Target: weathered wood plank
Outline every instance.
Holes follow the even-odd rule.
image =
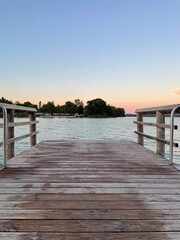
[[[40,132],[37,131],[35,132],[31,132],[30,134],[26,134],[18,137],[8,139],[7,142],[9,144],[16,142],[28,137],[35,136]]]
[[[170,166],[162,157],[155,154],[134,143],[127,141],[54,141],[42,143],[25,152],[25,154],[20,155],[8,161],[8,168],[0,173],[0,239],[7,240],[11,239],[20,240],[25,239],[32,240],[60,240],[90,240],[95,239],[104,240],[129,239],[127,240],[154,239],[152,240],[180,239],[180,176],[179,171]]]
[[[16,233],[12,232],[10,233],[0,233],[0,238],[4,240],[13,240],[11,239],[18,240],[48,240],[99,240],[126,240],[124,239],[131,240],[141,240],[139,239],[146,240],[162,240],[160,239],[166,240],[170,240],[168,239],[175,240],[179,240],[180,232],[146,232],[126,233],[122,233],[124,232],[118,233],[73,233],[44,233],[40,232],[26,233]]]
[[[64,209],[87,209],[104,210],[111,209],[124,210],[122,209],[131,210],[136,209],[141,210],[139,209],[154,210],[158,210],[162,209],[166,210],[170,210],[180,209],[180,202],[146,202],[138,201],[140,202],[134,201],[120,201],[122,202],[116,201],[69,201],[55,201],[57,200],[51,201],[12,201],[8,200],[10,201],[0,201],[0,209],[17,209],[15,210],[22,209],[59,209],[57,210]]]
[[[110,201],[119,201],[119,202],[131,199],[134,201],[155,202],[171,202],[173,205],[173,202],[179,202],[180,200],[180,194],[143,194],[141,195],[137,193],[112,194],[68,194],[40,193],[34,193],[36,194],[30,193],[25,193],[17,194],[19,193],[2,194],[1,192],[0,197],[0,201],[55,201],[53,200],[62,201],[67,201],[71,200],[76,201],[105,201],[103,200]]]
[[[25,122],[20,122],[8,123],[8,127],[12,127],[19,126],[29,125],[39,123],[39,121],[23,121]],[[3,124],[0,124],[0,129],[2,125],[3,128]]]
[[[161,188],[168,188],[166,189],[175,188],[179,188],[179,183],[154,183],[119,183],[115,182],[111,183],[106,182],[100,183],[82,183],[84,182],[78,183],[58,183],[33,183],[29,184],[25,183],[15,183],[13,182],[9,183],[3,182],[5,183],[0,183],[0,189],[3,188],[30,188],[28,187],[35,188],[127,188],[125,189],[132,188],[137,188],[135,189],[144,188],[158,188],[158,190]]]
[[[49,183],[101,183],[105,182],[110,183],[150,183],[154,184],[158,183],[158,184],[162,183],[163,185],[167,183],[168,184],[180,184],[180,179],[173,178],[173,176],[172,175],[172,180],[168,179],[158,178],[149,179],[149,178],[144,179],[142,178],[127,179],[126,177],[122,178],[110,177],[108,178],[102,175],[97,177],[98,178],[91,177],[91,175],[87,175],[86,177],[82,177],[81,175],[70,175],[66,174],[66,178],[58,175],[54,175],[50,177],[45,175],[40,175],[42,176],[37,175],[29,176],[25,175],[21,175],[21,177],[16,178],[16,183],[35,183],[33,182],[40,183],[44,182]],[[15,182],[12,182],[12,179],[6,178],[0,178],[0,182],[3,183],[10,184]]]
[[[12,210],[6,209],[2,210],[1,208],[0,211],[0,218],[3,219],[30,219],[28,220],[37,219],[37,220],[44,219],[42,220],[48,219],[71,220],[75,219],[88,220],[94,220],[92,219],[101,220],[136,220],[134,219],[141,220],[152,220],[154,219],[159,220],[163,219],[164,220],[180,220],[180,210],[164,210],[164,208],[161,212],[157,210],[153,210],[149,211],[140,209],[134,210],[123,210],[101,209],[85,210],[77,209],[79,210],[69,209],[65,210],[47,209],[35,209],[31,210],[27,209],[22,210],[10,209]]]
[[[40,182],[44,182],[44,177],[47,181],[50,180],[55,180],[59,181],[62,179],[66,180],[67,179],[72,179],[76,178],[81,179],[89,179],[90,182],[93,179],[106,179],[107,183],[110,179],[117,179],[117,181],[124,182],[136,182],[140,181],[146,182],[146,179],[149,183],[150,181],[167,182],[165,181],[171,182],[176,181],[180,181],[180,174],[166,174],[168,175],[161,174],[157,175],[157,174],[152,175],[152,173],[147,175],[140,174],[136,175],[132,174],[130,177],[123,174],[114,173],[112,176],[112,172],[108,174],[99,172],[95,174],[81,174],[74,172],[74,174],[68,173],[63,174],[65,175],[56,174],[52,175],[40,174],[31,174],[26,171],[26,173],[22,172],[18,175],[16,171],[12,170],[7,174],[7,171],[5,172],[2,171],[0,174],[0,182],[4,181],[3,180],[11,182],[14,182],[14,179],[12,179],[12,175],[16,180],[21,180],[26,179],[26,182],[29,178],[30,179],[34,180],[34,182],[38,181],[39,178]]]
[[[157,142],[161,142],[165,144],[170,145],[170,141],[166,140],[162,138],[156,137],[146,134],[143,133],[138,131],[134,131],[134,133],[138,134],[138,136],[142,136],[152,140],[156,140]],[[173,142],[173,147],[178,147],[178,143]]]
[[[153,126],[162,128],[166,128],[170,129],[171,125],[169,124],[155,123],[140,121],[133,121],[134,124],[145,125],[149,126]],[[172,127],[176,130],[179,128],[177,127],[179,126],[175,125]]]
[[[3,188],[1,189],[1,193],[5,194],[5,193],[9,194],[10,193],[20,193],[18,194],[27,193],[33,193],[35,194],[40,193],[59,194],[121,194],[119,193],[127,194],[136,192],[138,194],[167,194],[167,192],[170,194],[180,194],[180,189],[166,188],[159,189],[153,188],[142,188],[138,189],[132,188],[127,189],[125,188],[45,188],[47,187],[41,188],[34,188],[28,187],[30,188],[6,188],[8,189]]]
[[[0,220],[0,229],[4,232],[9,231],[14,232],[12,231],[21,232],[46,232],[77,233],[82,232],[87,233],[102,232],[106,233],[111,232],[117,233],[124,232],[152,232],[157,231],[161,232],[168,231],[179,231],[180,220],[82,220],[78,219],[72,220],[35,220],[37,219],[29,220],[17,220]]]
[[[28,170],[32,172],[32,176],[34,174],[38,174],[40,175],[45,174],[49,175],[60,174],[84,174],[86,173],[91,175],[91,173],[94,174],[110,174],[113,172],[116,174],[121,171],[121,175],[127,175],[132,173],[137,174],[141,174],[152,175],[152,172],[157,175],[157,174],[162,175],[166,174],[169,175],[171,174],[174,175],[174,173],[173,169],[167,167],[167,168],[159,167],[155,168],[148,168],[150,169],[144,168],[139,169],[137,168],[135,169],[131,168],[107,168],[91,168],[93,167],[76,168],[34,168],[36,169],[32,168],[29,167],[25,168],[14,169],[14,172],[16,172],[16,174],[26,173]],[[13,170],[11,169],[6,171],[7,174],[11,174]]]

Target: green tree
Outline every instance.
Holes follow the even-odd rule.
[[[79,100],[80,99],[75,99],[75,102],[74,100],[76,107],[76,112],[79,114],[83,114],[84,112],[84,105],[83,101]]]
[[[54,102],[50,102],[50,100],[47,104],[43,104],[42,108],[39,110],[43,113],[47,113],[51,115],[53,115],[53,114],[56,110],[56,108],[54,104]]]
[[[58,105],[55,107],[55,112],[60,114],[61,112],[61,107],[62,106]]]
[[[107,116],[112,117],[116,117],[116,108],[113,106],[107,105],[106,108],[106,112]]]
[[[98,98],[91,100],[87,102],[87,106],[85,108],[85,115],[88,116],[102,116],[104,115],[105,117],[106,113],[106,102],[103,100],[99,98]]]
[[[66,114],[64,113],[68,113],[66,111],[66,107],[67,106],[63,105],[59,107],[59,113]]]
[[[107,105],[106,110],[107,115],[111,117],[125,117],[125,110],[122,108],[117,108],[113,106]]]
[[[87,118],[87,116],[102,117],[124,117],[125,115],[125,110],[122,108],[117,108],[108,104],[108,106],[105,101],[99,98],[97,98],[92,100],[91,100],[87,102],[87,106],[85,108],[85,112],[84,114]]]
[[[125,112],[124,108],[116,108],[116,117],[125,117]]]
[[[65,103],[65,107],[66,113],[70,114],[74,114],[78,111],[77,110],[76,104],[70,101],[68,101]]]
[[[12,101],[10,100],[5,99],[7,98],[2,97],[0,100],[0,102],[10,104],[12,104]]]
[[[30,103],[32,102],[27,101],[22,104],[20,105],[28,107],[35,108],[37,109],[39,107],[37,105]]]

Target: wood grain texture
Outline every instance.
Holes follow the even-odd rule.
[[[129,141],[47,141],[39,144],[24,153],[9,160],[7,168],[0,172],[0,239],[7,240],[96,240],[139,240],[159,240],[180,239],[180,175],[178,170],[169,165],[166,160],[137,144]]]

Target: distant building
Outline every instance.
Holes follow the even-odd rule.
[[[79,118],[81,116],[77,113],[75,113],[74,116],[75,118]]]

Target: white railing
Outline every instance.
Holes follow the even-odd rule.
[[[36,136],[38,132],[37,130],[36,132],[36,125],[39,121],[36,121],[36,109],[27,107],[10,104],[8,104],[0,103],[0,109],[2,109],[3,117],[3,122],[4,123],[0,124],[0,128],[3,128],[3,142],[0,142],[0,147],[3,147],[3,162],[1,168],[2,169],[6,167],[6,161],[11,158],[14,157],[15,147],[15,142],[16,142],[25,138],[30,137],[30,146],[36,145]],[[15,133],[14,128],[18,126],[22,126],[24,125],[28,125],[30,126],[29,133],[21,136],[15,137]],[[25,113],[29,114],[29,121],[19,122],[14,122],[14,117],[16,113]]]
[[[165,154],[165,144],[168,144],[170,147],[169,163],[173,165],[173,147],[178,147],[178,143],[174,143],[174,129],[178,129],[178,126],[174,125],[174,117],[176,113],[180,113],[180,104],[177,104],[173,105],[163,106],[150,108],[138,109],[136,111],[137,117],[137,121],[133,122],[137,124],[137,131],[134,132],[138,135],[138,144],[144,145],[144,137],[147,138],[151,139],[156,141],[156,153],[161,155],[164,156]],[[144,125],[157,127],[156,128],[156,137],[149,135],[144,133],[144,129],[143,127]],[[148,115],[155,115],[156,117],[156,123],[144,122],[143,120],[143,116],[147,116]],[[170,129],[170,140],[166,140],[165,137],[165,131],[166,127]],[[170,124],[165,124],[165,116],[167,116],[170,115]]]

